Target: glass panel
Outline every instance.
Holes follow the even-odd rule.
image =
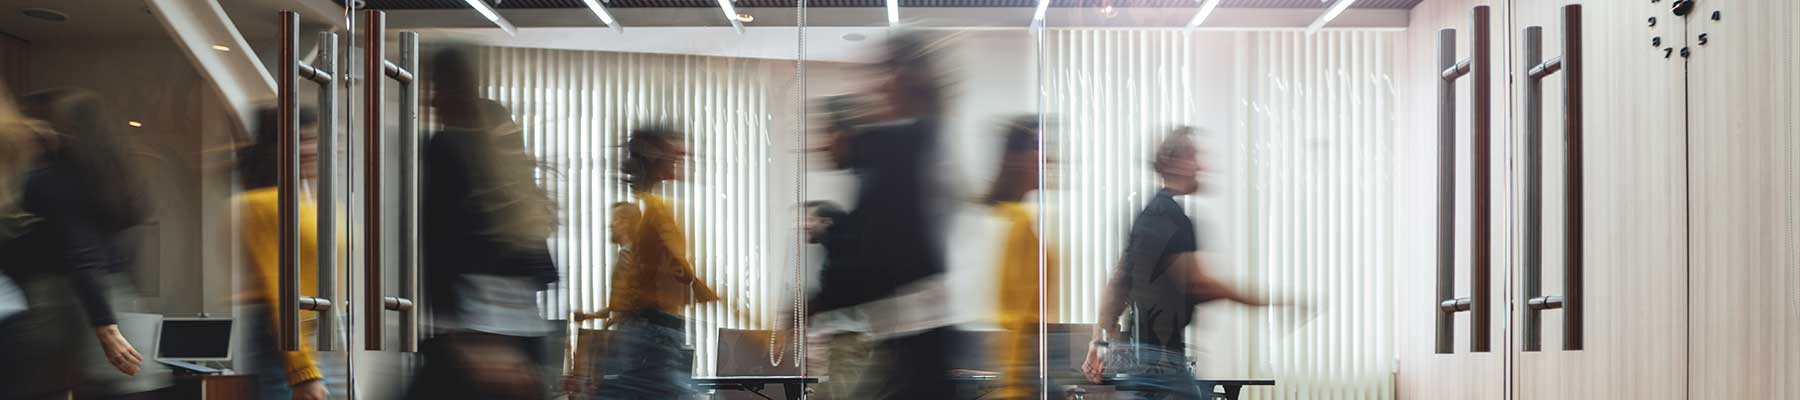
[[[1382,20],[1383,12],[1354,9],[1316,33],[1305,30],[1309,22],[1330,20],[1332,2],[1285,2],[1294,9],[1251,9],[1252,2],[1107,1],[1052,3],[1046,12],[1041,83],[1053,171],[1044,199],[1060,223],[1044,227],[1050,242],[1075,244],[1056,252],[1067,267],[1059,275],[1067,294],[1059,306],[1080,329],[1078,351],[1087,352],[1093,332],[1105,331],[1089,357],[1100,363],[1101,384],[1123,373],[1116,390],[1168,393],[1243,393],[1244,398],[1318,396],[1336,392],[1391,398],[1390,264],[1390,142],[1396,127],[1390,62],[1395,32],[1405,22]]]
[[[127,4],[104,1],[10,2],[0,12],[0,87],[0,135],[7,162],[0,174],[0,215],[8,215],[0,240],[7,278],[0,286],[0,316],[30,318],[32,329],[7,329],[6,364],[39,372],[10,374],[0,384],[0,398],[37,397],[74,389],[84,397],[159,392],[173,398],[197,398],[204,385],[241,383],[244,397],[263,387],[278,389],[323,376],[316,389],[344,394],[346,362],[342,352],[318,351],[305,368],[287,369],[278,350],[276,307],[279,228],[274,113],[267,102],[277,91],[270,72],[277,57],[277,14],[286,5],[273,2],[202,3],[160,0]],[[296,9],[300,59],[319,66],[319,32],[343,33],[342,10]],[[297,311],[297,344],[309,349],[341,349],[343,332],[324,322],[338,318],[331,311]],[[321,297],[312,226],[303,226],[297,268],[299,295]],[[300,146],[313,149],[332,123],[317,121],[321,85],[302,79],[296,94],[314,118],[300,128]],[[317,152],[306,151],[300,158],[299,222],[315,221]],[[24,130],[16,117],[16,103],[42,124]],[[110,364],[104,353],[132,354],[124,367]],[[179,379],[215,369],[230,373]]]
[[[1038,397],[1047,386],[1042,376],[1063,379],[1076,371],[1067,350],[1043,351],[1046,344],[1066,350],[1063,337],[1042,335],[1063,321],[1055,285],[1057,265],[1039,262],[1050,242],[1039,234],[1040,140],[1038,136],[1040,55],[1029,8],[937,2],[864,2],[827,2],[809,9],[805,34],[807,95],[814,113],[808,129],[814,154],[806,159],[806,199],[838,203],[849,213],[831,227],[826,241],[810,250],[821,266],[814,300],[813,351],[809,372],[831,379],[817,394],[823,398],[895,398]]]
[[[592,397],[598,390],[629,398],[668,398],[680,391],[719,391],[728,398],[753,394],[733,392],[717,376],[760,377],[771,397],[786,390],[770,376],[801,376],[796,326],[805,325],[798,308],[799,181],[796,176],[803,105],[799,81],[796,10],[781,6],[722,10],[719,4],[668,4],[633,2],[497,2],[490,17],[460,1],[418,3],[369,1],[387,17],[388,58],[397,62],[404,31],[419,34],[422,129],[427,136],[419,153],[423,184],[418,198],[420,299],[427,325],[422,364],[410,380],[438,391],[506,376],[459,363],[458,352],[474,351],[494,360],[519,360],[546,392]],[[390,255],[382,269],[386,294],[400,290],[400,259]],[[396,128],[398,84],[386,85],[387,130]],[[395,313],[383,317],[388,354],[399,347]],[[384,203],[384,223],[398,233],[400,206]],[[407,175],[391,160],[382,176],[397,187]],[[386,249],[404,249],[407,243],[396,233],[383,233]],[[358,383],[399,388],[405,378]],[[394,149],[405,135],[383,134]]]

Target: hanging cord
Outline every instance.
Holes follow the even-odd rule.
[[[804,322],[805,252],[807,244],[803,238],[796,238],[794,250],[788,288],[791,296],[790,309],[793,358],[796,365],[801,366],[800,374],[805,375],[803,360]],[[800,148],[805,149],[809,104],[804,98],[807,92],[805,75],[807,0],[799,0],[796,9],[796,29],[797,41],[793,89],[799,93],[794,97],[802,99],[799,107],[796,111],[797,121],[794,133],[795,142]],[[802,150],[795,165],[795,199],[804,200],[808,154]],[[769,335],[770,366],[779,366],[785,353],[778,350],[779,330],[772,330]],[[802,208],[795,221],[801,235],[804,235],[804,226],[807,216],[806,211]]]

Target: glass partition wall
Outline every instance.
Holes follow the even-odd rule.
[[[155,0],[143,16],[99,4],[0,14],[0,49],[30,58],[0,65],[14,97],[65,86],[89,86],[115,114],[103,121],[130,142],[148,215],[118,235],[134,261],[116,281],[118,326],[146,359],[161,359],[157,334],[194,317],[233,320],[230,356],[187,358],[256,381],[259,389],[379,400],[465,389],[485,397],[790,398],[1108,398],[1156,376],[1192,390],[1259,398],[1329,395],[1391,398],[1393,219],[1394,56],[1411,2],[1167,1],[830,1],[471,0],[245,1],[206,7]],[[99,393],[182,386],[163,363],[144,362],[161,380],[117,379]]]

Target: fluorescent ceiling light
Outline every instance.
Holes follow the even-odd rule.
[[[1043,22],[1045,19],[1050,0],[1038,0],[1034,14],[1033,21],[1036,22]]]
[[[1308,34],[1316,33],[1332,20],[1339,16],[1343,12],[1357,0],[1337,0],[1336,3],[1332,4],[1328,10],[1310,25],[1308,26],[1307,31]]]
[[[485,18],[510,35],[515,32],[515,27],[508,21],[503,18],[483,0],[464,0],[468,4]]]
[[[600,20],[616,32],[622,32],[622,28],[610,14],[604,5],[600,4],[600,0],[583,0],[587,6]]]
[[[1185,27],[1189,28],[1194,28],[1202,24],[1219,5],[1220,0],[1202,0],[1203,2],[1195,14]]]
[[[131,120],[127,122],[127,124],[132,127],[142,127],[143,125],[140,121]]]
[[[725,16],[738,34],[743,34],[743,26],[733,5],[732,4],[732,0],[718,0],[718,3]]]
[[[887,0],[886,3],[888,23],[892,26],[899,24],[899,9],[898,0]]]
[[[218,51],[222,51],[227,52],[231,50],[231,48],[227,46],[221,45],[212,45],[211,48]]]

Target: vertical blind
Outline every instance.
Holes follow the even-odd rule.
[[[1252,330],[1251,341],[1267,349],[1261,360],[1282,384],[1251,398],[1326,397],[1392,399],[1392,246],[1391,147],[1396,124],[1391,62],[1393,33],[1348,31],[1309,35],[1297,32],[1270,32],[1247,35],[1249,57],[1241,61],[1241,76],[1248,84],[1245,132],[1251,153],[1248,164],[1251,217],[1247,254],[1264,287],[1295,289],[1314,306],[1310,316],[1292,312],[1272,313]]]
[[[1157,179],[1148,166],[1151,149],[1176,125],[1199,125],[1202,118],[1195,99],[1220,94],[1204,92],[1201,80],[1236,79],[1240,102],[1234,126],[1201,126],[1201,140],[1247,156],[1208,152],[1209,163],[1231,162],[1216,169],[1236,176],[1222,199],[1182,198],[1191,215],[1234,221],[1215,232],[1229,236],[1230,249],[1203,243],[1214,273],[1238,276],[1238,284],[1258,292],[1300,296],[1314,306],[1311,314],[1284,308],[1233,311],[1212,327],[1194,326],[1187,335],[1199,338],[1205,329],[1232,329],[1237,358],[1199,360],[1203,363],[1240,363],[1224,370],[1280,380],[1281,386],[1246,390],[1245,398],[1392,398],[1390,247],[1389,149],[1395,114],[1389,77],[1392,34],[1377,32],[1260,32],[1236,34],[1236,54],[1197,51],[1202,41],[1220,37],[1173,30],[1052,30],[1044,33],[1046,139],[1057,168],[1042,201],[1057,221],[1043,227],[1062,254],[1062,302],[1052,310],[1053,319],[1092,324],[1103,282],[1121,254],[1130,221],[1157,188]],[[1235,63],[1235,76],[1199,76],[1200,63]],[[1240,216],[1206,215],[1198,210],[1209,201],[1240,204],[1229,209]]]
[[[670,124],[686,133],[685,147],[691,156],[682,167],[685,179],[658,189],[675,206],[677,219],[686,232],[697,275],[720,293],[721,301],[688,307],[687,338],[696,351],[696,374],[712,375],[717,360],[716,337],[719,328],[761,328],[774,307],[777,269],[764,267],[771,244],[764,228],[773,223],[767,210],[771,123],[770,72],[792,64],[771,65],[769,61],[736,58],[495,47],[480,50],[482,94],[509,107],[523,128],[527,148],[540,162],[538,182],[549,191],[560,208],[560,226],[551,240],[551,250],[564,279],[539,297],[548,319],[566,319],[572,311],[595,311],[606,307],[610,273],[619,249],[608,241],[611,204],[632,199],[617,173],[628,131],[648,123]],[[592,321],[582,328],[599,328]]]

